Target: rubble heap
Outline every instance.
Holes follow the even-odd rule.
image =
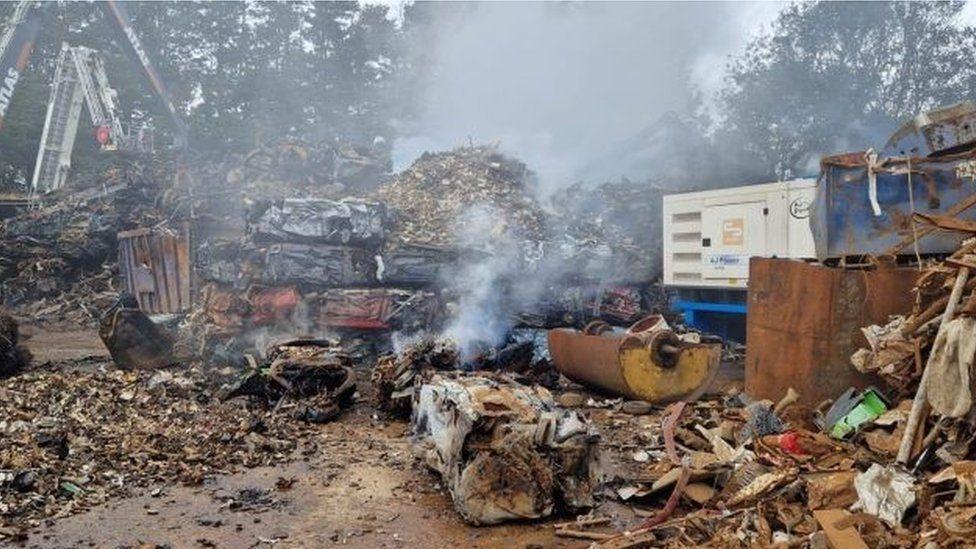
[[[510,230],[517,238],[539,243],[546,239],[546,218],[540,206],[528,193],[533,175],[523,163],[503,155],[493,146],[461,147],[449,152],[425,153],[408,169],[396,175],[389,183],[378,190],[377,197],[395,210],[397,214],[396,235],[401,242],[448,247],[458,245],[459,226],[472,208],[480,207],[489,208],[492,219],[491,233],[496,235]]]

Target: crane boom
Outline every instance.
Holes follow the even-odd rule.
[[[126,39],[123,45],[129,55],[137,60],[143,73],[154,93],[163,105],[174,126],[174,143],[177,149],[185,149],[187,145],[188,127],[177,109],[167,88],[151,62],[131,23],[131,21],[121,3],[115,0],[109,0],[103,4],[106,8],[109,15],[108,19],[117,26]]]
[[[41,28],[41,23],[39,11],[34,9],[36,2],[29,0],[21,0],[16,6],[6,28],[0,38],[0,128],[3,127],[14,91],[33,51],[34,45]]]

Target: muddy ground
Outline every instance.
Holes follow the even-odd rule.
[[[554,537],[552,524],[574,518],[563,515],[547,521],[487,527],[471,527],[459,519],[446,492],[440,488],[437,476],[427,470],[412,453],[406,436],[409,424],[380,415],[371,404],[370,387],[362,387],[355,405],[334,422],[316,427],[320,452],[310,457],[298,456],[275,467],[261,467],[216,477],[199,486],[168,485],[146,488],[141,495],[111,501],[71,516],[44,520],[20,546],[33,547],[317,547],[339,545],[357,547],[586,547],[587,541]],[[35,355],[35,364],[110,361],[94,331],[70,330],[50,331],[26,326],[29,347]],[[617,415],[599,407],[585,411],[606,433],[611,475],[633,465],[629,453],[640,445],[635,437],[649,418]],[[657,506],[653,501],[645,511],[608,499],[594,513],[614,517],[610,531],[635,525]],[[715,391],[739,382],[741,371],[727,368]]]

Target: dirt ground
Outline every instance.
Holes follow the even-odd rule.
[[[271,467],[262,467],[222,476],[200,486],[155,486],[134,497],[114,500],[75,515],[44,521],[21,546],[44,548],[79,547],[317,547],[339,545],[354,547],[586,547],[587,541],[554,537],[552,523],[573,520],[571,516],[556,517],[548,521],[475,528],[461,521],[437,478],[410,452],[406,423],[379,416],[366,396],[359,396],[356,405],[333,423],[322,425],[318,432],[320,453]],[[35,364],[108,357],[93,330],[49,332],[28,327],[28,346],[36,356]],[[609,500],[595,513],[614,517],[613,529],[624,528],[642,519],[632,509]],[[629,443],[610,436],[611,463],[618,460]],[[719,379],[722,386],[737,382],[742,374],[736,369],[725,369]],[[618,419],[610,423],[623,432],[629,427]],[[586,413],[595,419],[606,411],[595,409]]]
[[[352,547],[567,547],[580,545],[553,537],[551,525],[537,524],[475,528],[463,524],[454,511],[448,496],[437,488],[437,478],[414,463],[404,436],[406,424],[373,420],[367,407],[360,405],[338,422],[321,426],[322,449],[328,449],[313,459],[254,469],[216,479],[212,484],[194,488],[174,486],[155,488],[138,497],[112,502],[41,528],[28,539],[27,547],[135,547],[145,544],[179,547],[317,547],[343,544]],[[261,494],[254,504],[246,497],[249,492]],[[276,486],[293,482],[287,490]]]

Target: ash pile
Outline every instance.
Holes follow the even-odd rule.
[[[0,291],[4,303],[12,312],[38,320],[53,322],[63,321],[75,324],[94,324],[100,313],[117,298],[120,287],[116,262],[117,234],[121,231],[162,222],[168,217],[162,202],[163,190],[172,174],[169,163],[163,160],[119,159],[91,180],[76,180],[70,187],[46,196],[40,207],[5,220],[0,227],[0,240],[5,251],[0,261]]]

